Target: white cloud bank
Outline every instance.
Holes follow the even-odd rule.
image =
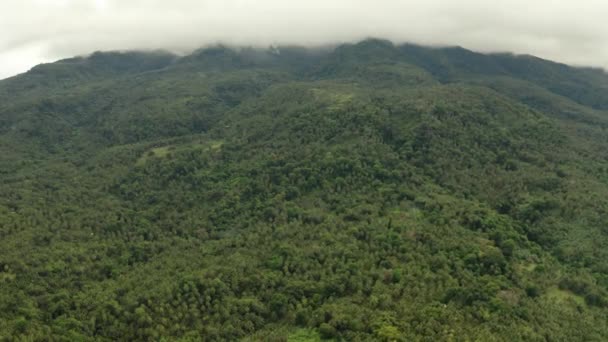
[[[0,0],[0,78],[23,72],[36,64],[99,50],[151,49],[161,48],[184,52],[212,43],[223,42],[232,44],[265,46],[282,43],[312,45],[350,41],[371,37],[385,38],[398,42],[410,42],[435,45],[456,45],[482,52],[505,51],[530,54],[571,64],[608,67],[608,1],[602,0],[387,0],[108,0]]]

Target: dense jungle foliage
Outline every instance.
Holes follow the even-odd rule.
[[[0,84],[0,341],[234,341],[608,341],[608,75],[601,70],[571,67],[529,56],[483,55],[460,48],[430,48],[368,39],[360,43],[315,50],[296,47],[248,48],[208,47],[183,58],[163,52],[104,52],[42,65]]]

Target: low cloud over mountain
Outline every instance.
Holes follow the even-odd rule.
[[[262,0],[177,0],[171,1],[145,0],[22,0],[0,2],[0,29],[4,34],[0,36],[0,79],[21,72],[39,63],[99,50],[163,48],[178,52],[185,52],[217,41],[242,45],[296,44],[313,45],[352,41],[370,36],[390,39],[396,42],[410,42],[435,45],[459,45],[479,51],[505,51],[530,54],[571,64],[608,67],[608,20],[608,2],[598,0],[572,1],[537,0],[533,2],[521,0],[497,1],[466,0],[462,1],[424,0],[387,0],[375,1],[353,0],[318,0],[296,1]]]

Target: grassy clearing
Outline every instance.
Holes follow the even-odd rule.
[[[185,144],[175,145],[171,145],[159,147],[152,148],[142,154],[142,156],[136,161],[136,165],[139,166],[145,165],[151,158],[164,158],[168,157],[171,153],[177,153],[185,151],[198,150],[216,151],[220,149],[223,145],[223,141],[212,140],[210,141],[202,141],[189,143]]]
[[[572,302],[578,305],[585,305],[585,301],[584,298],[569,291],[560,289],[557,287],[553,287],[548,290],[546,294],[547,298],[555,302],[561,303],[565,303]]]
[[[310,329],[298,329],[290,335],[289,336],[287,340],[289,342],[314,342],[321,341],[321,338],[318,332],[314,330]]]

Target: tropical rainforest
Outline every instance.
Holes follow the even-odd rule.
[[[37,66],[23,74],[0,81],[0,341],[608,341],[608,74],[600,69],[573,67],[525,55],[476,53],[459,47],[427,47],[372,39],[320,49],[278,45],[265,49],[216,45],[180,57],[164,51],[100,52]]]

